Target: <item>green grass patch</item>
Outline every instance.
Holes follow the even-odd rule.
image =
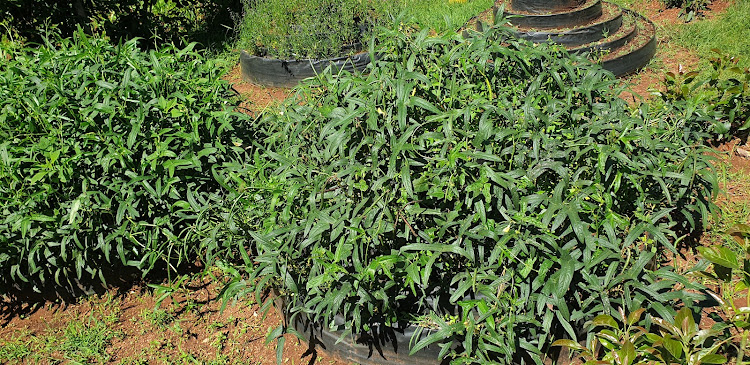
[[[403,0],[404,4],[404,13],[407,17],[411,17],[420,27],[434,30],[439,33],[450,30],[456,30],[462,26],[471,18],[491,7],[495,2],[491,0],[471,0],[451,2],[447,0]]]
[[[0,341],[0,362],[4,363],[9,362],[19,362],[31,354],[32,352],[29,341],[24,341],[18,338],[13,338],[7,341]]]
[[[674,42],[688,49],[695,50],[705,65],[712,58],[716,56],[711,50],[715,48],[727,54],[740,58],[738,66],[744,68],[750,67],[750,0],[738,0],[721,15],[713,19],[698,20],[675,29]]]
[[[104,322],[94,318],[90,318],[84,323],[73,321],[69,322],[62,335],[50,344],[50,350],[62,352],[64,358],[79,363],[104,362],[110,360],[106,350],[111,340],[115,337],[116,333]]]

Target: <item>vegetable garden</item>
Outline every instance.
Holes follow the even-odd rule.
[[[216,20],[200,12],[218,7],[229,14],[238,7],[230,2],[200,2],[192,14],[179,0],[129,4],[171,35],[143,39],[121,30],[125,21],[104,2],[88,7],[89,23],[54,26],[38,41],[27,30],[41,27],[31,12],[6,21],[0,49],[0,201],[0,276],[5,332],[0,331],[1,362],[133,362],[155,360],[160,348],[184,346],[193,336],[184,327],[218,311],[277,319],[256,329],[235,319],[212,322],[204,328],[217,355],[209,361],[190,351],[164,362],[287,362],[291,339],[302,339],[327,359],[365,363],[422,362],[535,364],[579,362],[613,364],[693,364],[744,363],[747,353],[750,215],[747,201],[730,211],[721,191],[730,188],[720,150],[738,138],[745,143],[750,122],[750,68],[720,51],[697,72],[666,72],[653,98],[630,103],[623,97],[628,85],[595,62],[608,59],[606,53],[571,52],[559,44],[524,40],[502,11],[477,28],[470,20],[493,5],[478,1],[432,4],[446,13],[442,19],[408,0],[391,4],[367,1],[251,2],[244,4],[244,19],[230,25],[238,35],[219,41],[195,30]],[[247,97],[224,79],[239,55],[235,47],[260,56],[302,59],[369,52],[363,72],[329,67],[304,80],[276,105],[248,110]],[[128,288],[135,282],[150,288],[149,309],[130,319],[178,336],[138,356],[113,358],[106,349],[127,339],[111,328],[125,317],[106,308],[127,299],[110,288]],[[72,303],[109,288],[104,306],[91,304],[86,326],[72,322],[52,340],[14,327],[54,300]],[[682,7],[682,21],[701,22],[702,3],[668,4]],[[247,347],[261,335],[273,348],[238,356],[229,347]],[[239,338],[249,331],[254,339],[229,343],[230,327]],[[86,341],[87,329],[102,329]],[[184,310],[197,317],[178,320]],[[643,6],[646,0],[617,5]],[[168,25],[181,18],[177,31]]]

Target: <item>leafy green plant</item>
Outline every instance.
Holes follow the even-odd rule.
[[[200,42],[202,47],[220,50],[226,43],[233,41],[235,34],[235,18],[239,17],[242,11],[242,0],[204,0],[200,1],[178,0],[112,0],[51,2],[43,0],[8,0],[0,3],[0,14],[10,17],[10,25],[23,37],[33,42],[43,42],[46,31],[52,27],[56,28],[63,37],[70,37],[80,28],[84,29],[87,33],[111,37],[117,42],[139,37],[149,40],[138,44],[144,48],[154,48],[162,45],[175,44],[183,47],[192,42]]]
[[[699,247],[698,249],[702,257],[713,264],[713,272],[701,270],[700,275],[719,285],[720,293],[710,293],[719,304],[719,308],[727,324],[733,328],[735,336],[739,343],[737,345],[738,361],[743,362],[748,349],[748,341],[750,325],[750,295],[746,294],[750,286],[750,245],[747,240],[750,235],[750,226],[743,224],[738,224],[729,233],[736,241],[740,245],[743,255],[739,256],[731,248],[722,246]],[[746,297],[744,304],[735,299],[743,292]]]
[[[210,263],[219,252],[226,261],[239,256],[230,233],[234,224],[229,213],[236,187],[233,170],[241,170],[248,145],[241,142],[252,133],[235,134],[250,117],[234,110],[238,101],[217,67],[190,46],[183,49],[167,48],[145,52],[138,49],[138,39],[115,45],[79,32],[72,38],[55,38],[36,48],[6,49],[11,58],[0,66],[0,213],[0,271],[3,290],[26,283],[40,291],[47,284],[60,291],[77,289],[79,281],[105,280],[107,271],[125,275],[127,266],[145,274],[155,269],[170,273],[198,260]]]
[[[739,131],[744,131],[750,128],[750,69],[743,70],[736,66],[739,59],[722,54],[718,49],[713,50],[718,56],[711,60],[712,71],[701,73],[694,71],[676,74],[671,72],[667,73],[664,81],[665,91],[659,94],[665,102],[672,104],[680,104],[685,109],[696,115],[696,121],[705,126],[706,130],[720,138],[723,138]]]
[[[427,30],[407,34],[388,30],[371,45],[371,54],[379,54],[366,75],[324,73],[304,85],[278,112],[266,114],[257,126],[265,136],[261,180],[246,213],[264,217],[252,232],[255,256],[245,282],[254,284],[258,295],[270,286],[280,293],[291,324],[299,315],[345,334],[360,334],[379,324],[403,328],[414,318],[428,316],[437,328],[426,328],[413,340],[412,351],[431,344],[442,347],[441,356],[467,362],[540,361],[554,339],[564,337],[577,341],[584,323],[598,315],[642,307],[664,316],[673,316],[672,301],[695,297],[687,291],[672,290],[675,284],[698,288],[668,267],[658,267],[658,251],[674,249],[680,231],[694,229],[712,210],[716,179],[703,149],[662,119],[651,119],[645,111],[632,112],[619,95],[613,75],[586,60],[551,45],[532,45],[512,39],[510,30],[496,25],[467,41],[453,33],[431,38]],[[241,280],[233,281],[235,293],[243,287]],[[272,337],[294,329],[279,327]],[[333,322],[336,314],[344,316],[344,322]],[[456,320],[445,320],[445,314],[458,315]]]
[[[677,313],[672,322],[658,317],[650,318],[650,322],[655,323],[659,328],[659,333],[649,332],[645,327],[638,325],[645,311],[642,307],[627,315],[620,309],[620,319],[616,320],[611,315],[600,314],[589,323],[592,329],[598,327],[602,328],[589,343],[586,347],[574,341],[565,339],[555,341],[552,346],[563,346],[575,351],[579,351],[587,364],[602,364],[625,365],[646,363],[699,365],[704,364],[722,364],[727,362],[726,357],[716,353],[724,344],[726,340],[719,341],[715,340],[724,333],[724,327],[720,323],[709,329],[700,330],[689,308],[683,307]]]
[[[579,352],[586,365],[595,364],[608,364],[621,365],[640,364],[651,358],[649,350],[654,350],[648,345],[645,335],[649,332],[643,327],[638,325],[645,311],[642,307],[626,315],[623,309],[619,307],[619,321],[610,315],[600,314],[588,323],[589,329],[602,328],[585,347],[574,340],[561,339],[554,342],[551,346],[561,346]]]
[[[673,322],[660,318],[652,318],[653,322],[659,326],[659,334],[649,333],[646,336],[655,350],[653,354],[661,363],[668,364],[698,365],[703,364],[722,364],[727,362],[727,358],[723,355],[716,353],[727,340],[716,341],[716,337],[722,334],[724,327],[720,324],[716,325],[710,329],[699,329],[698,324],[695,320],[691,310],[684,306],[678,312]]]
[[[712,0],[661,0],[667,8],[672,8],[677,7],[681,8],[680,16],[687,22],[691,21],[701,14],[701,11],[706,10],[710,4]]]
[[[389,18],[388,14],[400,2],[387,2],[372,0],[259,0],[248,3],[241,28],[239,45],[253,54],[278,58],[291,58],[295,59],[335,57],[358,51],[361,47],[359,43],[366,43],[371,28]]]

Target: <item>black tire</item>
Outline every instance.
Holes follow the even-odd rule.
[[[335,72],[341,70],[352,72],[364,70],[371,61],[370,53],[364,52],[349,56],[323,59],[285,60],[253,56],[242,50],[240,57],[240,63],[243,79],[258,85],[280,87],[294,87],[302,80],[313,76],[324,71],[327,67],[331,66]]]

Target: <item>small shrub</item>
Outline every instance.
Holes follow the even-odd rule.
[[[661,0],[667,8],[681,8],[680,16],[687,22],[689,22],[696,18],[704,10],[706,10],[711,3],[711,0]]]
[[[699,128],[719,140],[747,131],[750,127],[750,69],[742,69],[736,66],[740,59],[723,54],[718,50],[713,51],[718,55],[711,60],[711,70],[706,72],[667,73],[664,81],[665,91],[659,93],[667,108],[676,108],[693,115],[692,119],[698,124],[692,128]]]
[[[690,302],[691,294],[673,289],[675,283],[694,288],[686,279],[657,264],[660,251],[675,251],[676,231],[695,229],[711,210],[716,180],[704,151],[666,120],[649,118],[645,110],[632,112],[620,97],[612,75],[581,57],[568,55],[562,48],[514,41],[506,28],[494,27],[467,42],[455,33],[433,38],[425,31],[412,34],[386,32],[372,50],[382,56],[371,65],[368,75],[324,73],[301,89],[300,99],[291,101],[279,113],[266,115],[259,127],[269,136],[264,139],[267,183],[266,205],[268,214],[252,235],[257,253],[248,282],[258,279],[258,291],[272,285],[285,299],[285,311],[290,317],[305,316],[325,327],[359,335],[379,324],[402,327],[408,322],[432,323],[416,335],[411,351],[438,342],[445,357],[459,357],[466,361],[509,363],[531,358],[540,363],[552,340],[563,336],[577,341],[584,323],[599,314],[643,307],[666,318],[674,315],[670,303],[680,298]],[[333,323],[336,313],[344,316],[344,323]]]
[[[234,111],[233,92],[216,67],[189,46],[184,49],[167,48],[146,52],[139,50],[136,39],[117,45],[78,32],[73,38],[54,40],[37,48],[6,49],[11,59],[0,66],[0,255],[1,288],[26,282],[38,288],[54,282],[59,286],[76,287],[75,280],[104,279],[104,273],[132,266],[145,274],[155,268],[174,270],[201,257],[209,263],[225,241],[221,235],[223,223],[231,223],[223,204],[232,192],[226,180],[232,175],[228,166],[240,166],[245,150],[233,135],[247,116]]]

